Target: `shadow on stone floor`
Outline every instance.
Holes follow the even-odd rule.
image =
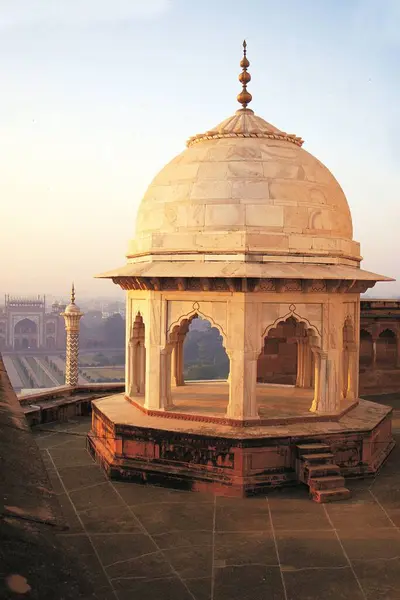
[[[63,544],[77,554],[88,573],[100,599],[128,600],[132,598],[170,600],[254,600],[269,598],[276,600],[363,600],[398,600],[400,596],[400,489],[399,446],[393,453],[376,479],[348,480],[354,495],[350,499],[332,505],[318,505],[309,500],[306,486],[274,491],[263,497],[244,499],[227,498],[108,480],[86,451],[84,437],[91,420],[82,418],[74,423],[56,425],[36,435],[56,493],[69,526],[68,531],[58,534]]]

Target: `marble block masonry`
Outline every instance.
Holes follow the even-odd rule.
[[[126,265],[103,275],[127,291],[126,372],[126,393],[94,401],[89,447],[111,477],[244,496],[267,490],[270,486],[306,483],[314,500],[325,502],[348,496],[343,477],[375,474],[392,448],[391,409],[358,398],[360,294],[387,277],[360,269],[360,245],[353,240],[352,220],[347,200],[338,182],[324,165],[303,149],[303,139],[280,130],[254,114],[248,106],[252,98],[246,87],[251,80],[245,42],[238,100],[242,107],[231,117],[209,131],[189,138],[186,149],[163,168],[151,183],[139,207],[135,236],[129,246]],[[219,331],[230,362],[228,382],[190,384],[183,379],[184,340],[192,320],[199,317],[206,319]],[[297,348],[296,386],[273,386],[257,381],[257,364],[265,339],[290,323]]]

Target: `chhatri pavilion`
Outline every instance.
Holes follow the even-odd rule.
[[[360,245],[354,240],[351,215],[345,195],[331,172],[303,148],[303,140],[268,123],[249,108],[252,97],[246,87],[251,80],[245,42],[238,100],[242,108],[214,128],[188,139],[187,148],[156,175],[139,206],[135,238],[130,242],[125,266],[103,275],[127,291],[126,392],[94,401],[89,448],[112,477],[235,495],[249,495],[279,485],[307,483],[315,500],[324,502],[348,496],[344,477],[375,474],[392,448],[391,409],[358,398],[360,293],[389,278],[360,269]],[[228,381],[184,382],[184,340],[193,319],[207,319],[219,332],[230,364]],[[274,385],[258,382],[257,369],[266,339],[278,335],[297,347],[295,385]]]

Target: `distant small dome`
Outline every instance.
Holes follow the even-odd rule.
[[[79,308],[76,304],[72,303],[71,303],[66,307],[64,312],[68,314],[76,313],[80,313],[81,312]]]

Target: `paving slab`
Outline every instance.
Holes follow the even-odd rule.
[[[310,501],[306,486],[273,491],[261,497],[245,499],[213,496],[154,486],[106,480],[98,465],[92,462],[72,428],[84,439],[86,431],[75,421],[70,428],[65,423],[59,437],[55,426],[42,454],[69,529],[59,534],[67,546],[77,552],[100,600],[127,600],[132,598],[168,600],[323,600],[395,600],[399,599],[400,513],[400,454],[396,448],[396,461],[391,455],[375,479],[347,481],[353,497],[340,503],[323,506]],[[73,459],[68,465],[68,451]],[[68,436],[73,440],[69,449]],[[38,436],[50,436],[44,432]]]

